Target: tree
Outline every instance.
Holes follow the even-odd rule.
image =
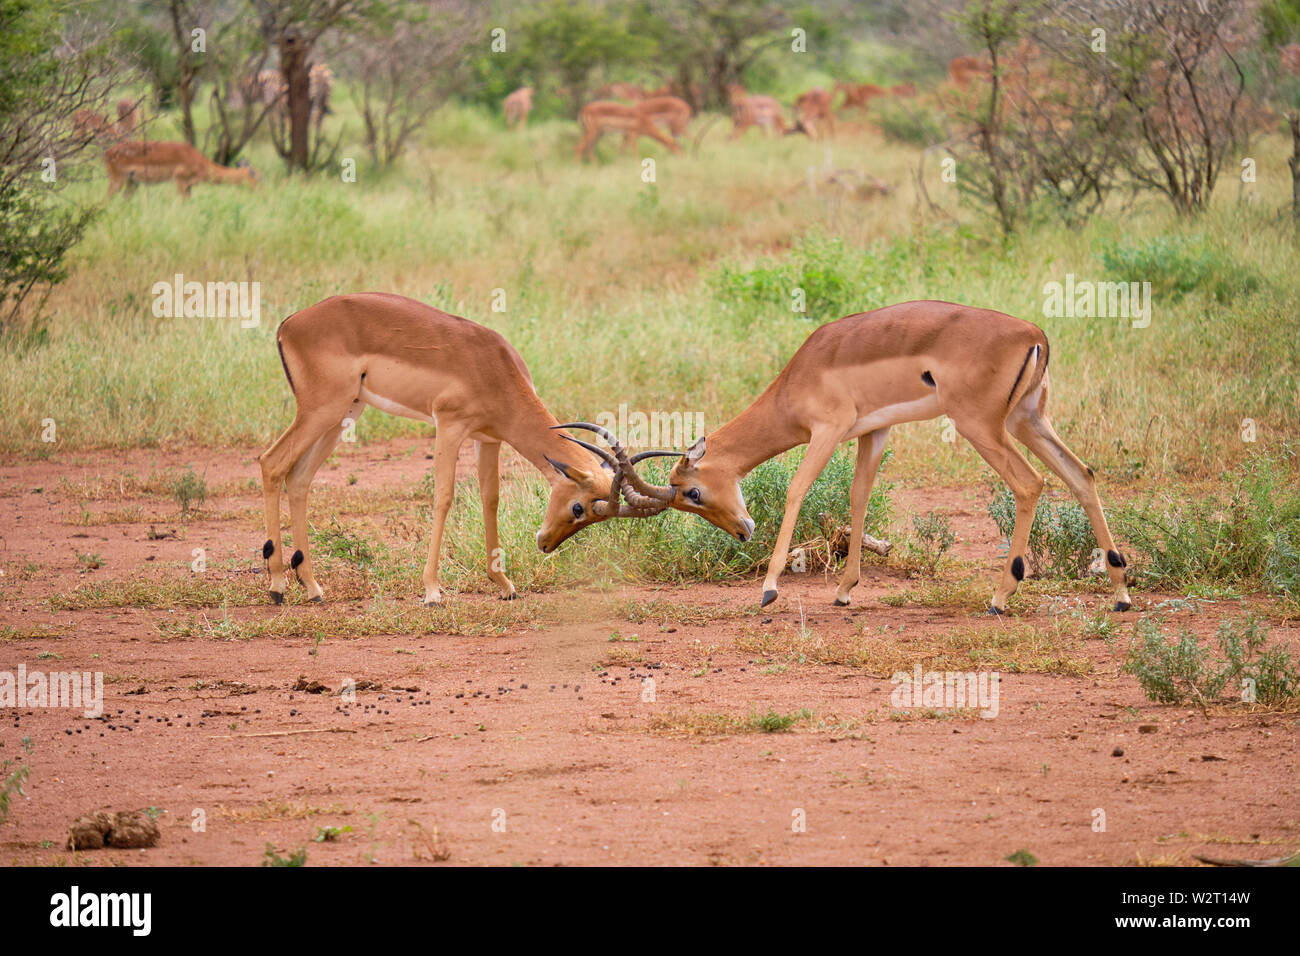
[[[91,145],[93,137],[77,131],[73,116],[80,112],[102,113],[114,90],[114,66],[106,55],[103,38],[78,36],[62,26],[73,5],[39,0],[0,0],[0,330],[9,333],[22,326],[29,334],[39,329],[41,307],[51,288],[66,277],[65,257],[94,219],[94,208],[65,203],[61,193],[73,161]]]
[[[320,134],[318,125],[313,149],[309,72],[318,42],[328,30],[344,30],[368,20],[381,19],[389,14],[389,5],[381,0],[250,0],[264,40],[278,51],[280,68],[287,87],[288,135],[273,136],[277,150],[292,169],[305,172],[321,165],[319,157]]]
[[[741,82],[745,72],[764,52],[791,44],[792,38],[788,28],[794,25],[789,12],[781,4],[764,0],[641,0],[633,9],[634,33],[657,39],[657,44],[676,64],[678,86],[691,102],[697,110],[706,105],[723,108],[728,105],[728,86]],[[818,17],[805,6],[799,26],[814,27]],[[702,85],[699,98],[694,95],[697,84]]]

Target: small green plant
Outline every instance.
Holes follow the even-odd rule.
[[[343,834],[352,832],[352,826],[335,827],[333,826],[319,826],[313,841],[319,843],[330,842],[336,840]]]
[[[749,721],[752,728],[765,733],[783,732],[788,730],[797,723],[807,720],[813,715],[806,708],[790,714],[780,714],[775,711],[771,710],[765,714],[752,714]]]
[[[312,530],[310,536],[314,546],[334,557],[362,570],[374,565],[376,558],[375,552],[367,538],[340,524],[337,517],[333,517],[329,528]]]
[[[9,816],[12,798],[16,794],[25,798],[27,796],[22,786],[29,776],[29,767],[21,766],[7,775],[0,785],[0,823],[5,822]],[[13,762],[6,759],[0,766],[0,775],[4,775]]]
[[[913,516],[912,521],[915,539],[908,542],[908,548],[924,565],[929,573],[934,573],[945,555],[956,542],[956,535],[947,516],[934,510],[923,516]]]
[[[1221,621],[1216,631],[1217,657],[1185,627],[1176,640],[1170,643],[1155,620],[1143,617],[1136,625],[1134,641],[1122,670],[1137,678],[1148,698],[1159,703],[1181,704],[1191,699],[1204,710],[1222,697],[1229,685],[1240,680],[1243,689],[1242,700],[1274,706],[1286,703],[1300,696],[1300,674],[1287,651],[1281,647],[1264,650],[1269,630],[1251,615],[1239,619]]]
[[[268,842],[264,850],[263,867],[300,867],[305,865],[307,854],[306,848],[302,847],[286,856],[281,856],[274,844]]]
[[[1020,849],[1010,854],[1004,858],[1006,861],[1011,862],[1018,866],[1027,867],[1031,867],[1037,865],[1039,861],[1033,854],[1026,849]]]
[[[209,490],[204,478],[196,474],[191,466],[187,471],[172,483],[172,495],[181,511],[182,516],[187,516],[194,510],[201,508],[209,497]]]

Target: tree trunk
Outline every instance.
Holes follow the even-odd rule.
[[[1288,121],[1292,135],[1293,151],[1288,163],[1292,176],[1292,210],[1293,218],[1300,222],[1300,111],[1288,115]]]
[[[196,94],[195,85],[197,70],[193,61],[193,52],[190,46],[190,39],[182,25],[182,12],[183,4],[178,0],[172,0],[170,7],[174,38],[177,50],[179,77],[177,94],[181,110],[183,132],[187,143],[192,146],[196,144],[196,136],[192,113],[192,104]]]
[[[309,142],[311,109],[309,71],[309,60],[310,48],[296,31],[286,30],[279,38],[281,68],[287,87],[287,105],[290,127],[290,139],[289,162],[291,168],[307,172],[309,165]]]

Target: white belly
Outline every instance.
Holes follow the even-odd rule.
[[[435,416],[408,407],[378,394],[362,386],[359,393],[358,398],[367,404],[387,413],[430,423],[437,425]]]
[[[942,413],[937,395],[931,395],[914,401],[898,403],[881,407],[859,418],[845,436],[845,440],[857,437],[880,429],[907,422],[926,420],[938,417]]]

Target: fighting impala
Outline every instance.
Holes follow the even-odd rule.
[[[312,601],[323,601],[323,589],[315,578],[309,543],[306,504],[312,477],[338,444],[348,421],[355,423],[366,407],[434,424],[434,513],[428,558],[423,574],[425,605],[441,602],[438,559],[447,516],[452,507],[459,449],[466,440],[475,441],[489,575],[507,601],[515,596],[515,587],[504,572],[497,527],[500,445],[506,442],[540,470],[551,485],[551,494],[536,544],[547,554],[580,529],[610,517],[644,516],[658,510],[620,503],[621,473],[615,456],[556,431],[558,424],[535,392],[529,372],[518,352],[497,332],[399,295],[371,293],[330,297],[283,320],[276,336],[283,368],[297,405],[293,423],[260,458],[268,539],[263,548],[272,600],[281,604],[288,584],[280,528],[280,489],[287,491],[295,550],[288,563]],[[630,459],[620,445],[617,453],[631,468],[641,455]]]
[[[857,438],[856,466],[850,494],[851,524],[849,555],[834,598],[837,605],[846,605],[859,578],[864,520],[871,489],[892,425],[947,416],[959,432],[1006,482],[1015,496],[1016,518],[1009,551],[989,611],[1000,615],[1025,572],[1024,552],[1043,480],[1010,438],[1017,438],[1059,476],[1084,508],[1105,558],[1118,612],[1132,607],[1125,583],[1126,561],[1114,544],[1098,498],[1094,473],[1065,446],[1047,418],[1049,346],[1044,332],[1035,325],[1002,313],[937,301],[915,301],[844,317],[813,332],[766,391],[741,414],[689,448],[672,469],[666,487],[643,481],[624,454],[617,456],[627,502],[646,511],[669,506],[701,516],[743,542],[754,532],[738,483],[758,464],[800,444],[809,446],[789,485],[783,520],[763,585],[762,606],[774,602],[803,498],[840,443]]]

